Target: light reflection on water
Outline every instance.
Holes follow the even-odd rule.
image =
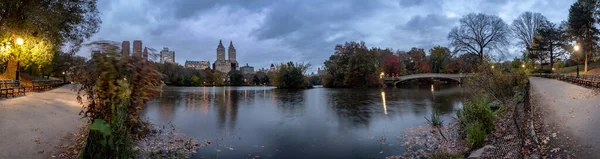
[[[402,142],[397,139],[405,128],[424,124],[426,119],[433,110],[437,110],[445,121],[450,121],[454,112],[462,106],[462,89],[455,86],[443,85],[426,86],[407,88],[365,89],[336,89],[318,88],[307,90],[281,90],[270,87],[166,87],[161,97],[148,105],[143,114],[153,123],[173,123],[176,128],[192,137],[210,140],[211,145],[200,150],[193,158],[215,158],[218,149],[220,158],[251,158],[255,156],[277,158],[352,158],[367,157],[382,158],[386,156],[403,154]]]

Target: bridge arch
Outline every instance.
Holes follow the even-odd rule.
[[[472,75],[470,74],[452,74],[434,73],[425,73],[421,74],[415,74],[402,76],[396,77],[388,77],[382,78],[383,82],[388,84],[392,84],[395,86],[400,83],[404,81],[414,79],[431,78],[448,79],[456,81],[460,83],[462,82],[462,79],[466,77]]]
[[[461,78],[457,78],[443,77],[416,77],[414,78],[404,78],[394,82],[393,85],[396,86],[400,83],[401,83],[408,80],[417,79],[436,78],[441,79],[447,79],[455,81],[459,83],[463,83],[462,82]]]

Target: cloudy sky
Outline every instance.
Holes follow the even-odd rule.
[[[408,50],[413,47],[428,49],[436,45],[448,46],[447,35],[451,28],[457,25],[459,17],[472,12],[479,12],[498,15],[509,25],[522,12],[529,11],[541,13],[551,21],[557,23],[567,19],[569,6],[576,0],[396,0],[99,0],[98,7],[102,15],[101,30],[90,40],[111,40],[116,41],[131,40],[142,40],[144,46],[161,50],[164,46],[176,52],[176,61],[181,64],[188,60],[209,61],[213,63],[216,58],[216,48],[221,38],[226,48],[231,40],[237,50],[237,59],[243,66],[247,63],[256,68],[268,67],[272,63],[289,61],[310,62],[312,66],[311,71],[316,70],[333,52],[334,46],[349,41],[365,41],[367,46]],[[79,53],[85,56],[90,56],[86,53]]]

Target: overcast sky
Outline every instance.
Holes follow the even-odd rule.
[[[460,17],[471,12],[479,12],[498,15],[509,25],[522,12],[529,11],[541,13],[551,21],[557,23],[567,19],[569,6],[576,0],[395,0],[99,0],[98,7],[102,15],[101,30],[90,40],[110,40],[115,41],[132,40],[142,40],[144,46],[161,50],[164,46],[176,52],[176,62],[183,65],[186,60],[209,61],[213,63],[216,58],[216,50],[219,40],[222,39],[226,48],[231,40],[237,50],[237,60],[241,65],[249,64],[256,69],[287,61],[310,62],[313,66],[310,71],[322,66],[324,61],[334,52],[334,46],[349,41],[365,41],[368,47],[392,48],[406,51],[413,47],[419,47],[427,50],[436,45],[448,46],[447,35],[451,28],[456,26]],[[85,49],[79,53],[85,56],[89,56]]]

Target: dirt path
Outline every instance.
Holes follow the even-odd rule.
[[[558,157],[563,158],[592,158],[600,156],[600,117],[600,91],[587,88],[557,80],[534,77],[530,78],[532,89],[532,103],[534,106],[534,111],[539,111],[536,116],[539,117],[540,126],[542,130],[540,134],[541,142],[548,142],[547,147],[547,157],[554,158]]]
[[[77,131],[77,128],[85,123],[78,114],[81,107],[76,101],[76,93],[70,90],[73,85],[68,85],[49,91],[41,93],[29,93],[25,96],[0,100],[0,158],[51,158],[52,152],[56,150],[55,145],[63,143],[62,139]]]

